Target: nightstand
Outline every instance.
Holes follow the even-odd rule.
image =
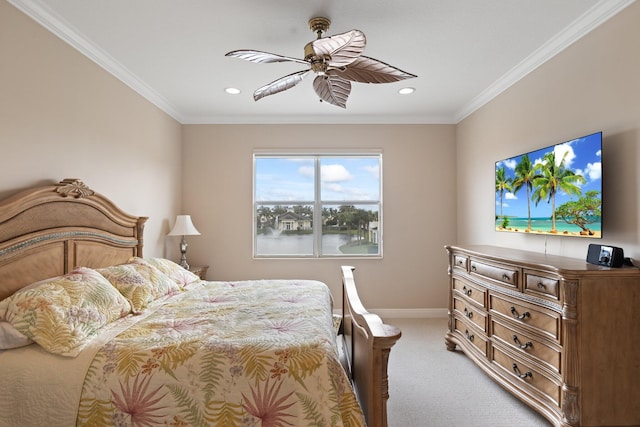
[[[209,267],[208,265],[206,266],[191,266],[189,267],[189,271],[199,276],[201,280],[206,280],[206,275]]]

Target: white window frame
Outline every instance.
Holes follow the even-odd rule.
[[[334,150],[330,151],[286,150],[255,150],[253,154],[253,161],[252,176],[253,180],[252,199],[253,212],[252,216],[252,254],[254,259],[293,258],[293,259],[334,258],[344,259],[351,258],[381,259],[383,255],[383,159],[382,150],[373,150],[352,151],[344,151]],[[288,254],[284,255],[262,254],[257,254],[257,215],[258,207],[264,205],[309,205],[313,206],[313,254]],[[334,205],[378,205],[378,231],[377,235],[378,253],[372,254],[347,254],[343,255],[329,254],[322,254],[322,225],[317,228],[316,224],[322,224],[322,210],[323,206],[331,206]],[[321,194],[321,184],[320,159],[332,157],[342,158],[350,157],[360,158],[367,157],[377,158],[379,162],[379,200],[320,200]],[[314,200],[256,200],[256,158],[277,158],[296,157],[301,158],[305,157],[313,159],[314,167]]]

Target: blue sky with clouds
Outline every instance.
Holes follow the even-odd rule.
[[[315,170],[313,157],[298,156],[294,158],[290,157],[255,157],[256,201],[263,202],[275,201],[286,202],[293,204],[297,202],[312,202],[314,198],[314,184]],[[337,156],[335,157],[322,157],[320,162],[321,172],[321,192],[323,201],[378,201],[380,197],[380,174],[381,162],[378,156],[365,157],[361,156]]]
[[[565,167],[582,176],[586,179],[586,183],[581,185],[582,193],[591,190],[602,191],[601,132],[528,153],[530,161],[534,164],[541,162],[544,155],[553,149],[556,153],[556,160],[560,161],[566,153],[565,162]],[[504,192],[503,196],[502,211],[504,216],[527,218],[527,205],[526,190],[523,186],[516,194]],[[521,160],[522,155],[496,162],[496,170],[504,168],[506,177],[514,178],[516,165]],[[540,201],[537,206],[531,201],[531,218],[551,217],[551,206],[546,199]],[[570,197],[563,192],[557,192],[556,197],[556,208],[570,200],[577,200],[576,196]],[[496,215],[500,215],[500,192],[495,192],[496,206]]]

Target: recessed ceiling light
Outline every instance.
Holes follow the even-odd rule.
[[[406,88],[401,88],[398,92],[399,94],[404,95],[413,93],[415,90],[415,88],[409,87],[404,87]]]
[[[225,88],[225,92],[228,94],[235,95],[237,95],[241,93],[240,89],[235,88],[231,87],[227,87],[229,88]]]

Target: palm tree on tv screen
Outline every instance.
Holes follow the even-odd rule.
[[[504,167],[502,167],[496,171],[496,192],[499,192],[500,196],[500,218],[504,220],[503,212],[502,207],[503,209],[503,197],[505,191],[511,191],[512,187],[511,183],[511,179],[507,177],[505,171]]]
[[[535,168],[529,158],[528,153],[522,156],[520,162],[516,165],[515,172],[515,177],[512,184],[513,186],[513,193],[517,193],[524,185],[526,189],[527,206],[528,210],[527,219],[528,217],[527,230],[531,231],[531,209],[530,205],[531,199],[531,193],[533,190],[533,181],[541,176],[537,173]]]
[[[532,198],[537,205],[541,200],[545,199],[551,203],[551,214],[552,226],[551,233],[557,233],[555,218],[555,198],[557,191],[561,190],[570,195],[581,196],[581,190],[577,183],[585,183],[586,181],[582,175],[577,175],[571,170],[566,168],[565,163],[567,153],[564,154],[560,162],[556,164],[556,156],[554,150],[544,155],[543,162],[537,165],[536,169],[540,171],[541,175],[533,181],[535,189],[533,193]]]

